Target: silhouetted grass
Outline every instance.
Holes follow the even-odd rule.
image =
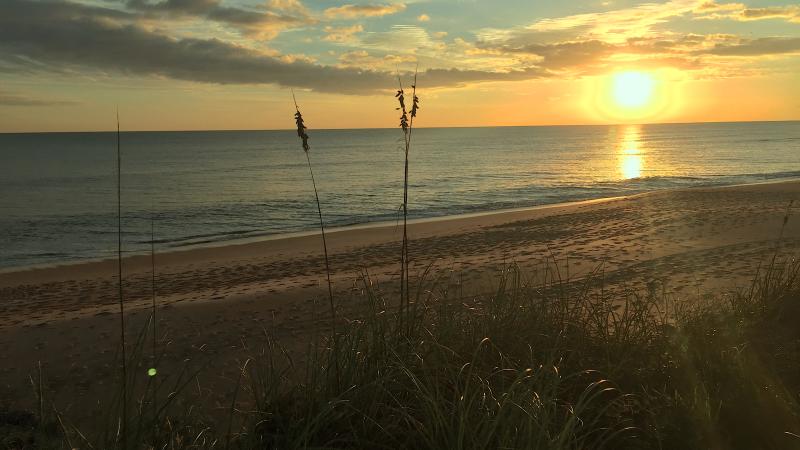
[[[324,224],[319,197],[309,153],[310,147],[308,142],[309,138],[306,132],[307,128],[294,96],[293,90],[292,94],[296,110],[295,117],[298,137],[301,139],[301,144],[307,160],[307,164],[309,171],[318,211],[319,222],[323,246],[325,267],[327,279],[329,297],[332,332],[335,336],[336,316],[334,297],[332,287],[330,266]]]
[[[404,139],[404,177],[402,210],[403,214],[403,231],[401,251],[400,296],[400,310],[399,319],[402,323],[403,317],[403,313],[408,306],[409,302],[409,246],[407,229],[408,209],[409,156],[411,145],[414,120],[419,109],[419,99],[416,94],[417,80],[417,71],[415,71],[412,87],[412,106],[410,112],[407,110],[405,102],[405,93],[400,75],[398,74],[398,79],[399,89],[395,95],[399,105],[396,109],[401,112],[399,125],[403,131]]]
[[[117,228],[118,246],[117,251],[118,265],[118,301],[119,309],[121,353],[121,376],[122,416],[120,430],[120,439],[122,443],[122,448],[127,448],[127,415],[128,411],[127,402],[128,389],[127,382],[128,378],[125,333],[125,318],[123,288],[122,261],[122,223],[121,178],[122,165],[121,154],[121,143],[119,113],[117,109],[116,117],[117,121],[116,147],[117,165]]]
[[[198,406],[184,405],[177,401],[194,373],[179,377],[156,416],[141,403],[128,420],[130,448],[151,448],[152,439],[145,430],[158,430],[161,448],[515,448],[566,449],[601,448],[797,448],[800,431],[800,330],[800,264],[795,261],[769,263],[749,290],[727,294],[701,306],[690,306],[658,293],[657,289],[613,295],[599,288],[601,277],[565,282],[553,271],[528,282],[514,265],[505,268],[490,292],[462,295],[455,278],[421,279],[401,328],[396,318],[395,299],[376,289],[367,277],[361,279],[360,314],[338,330],[336,351],[330,344],[335,336],[325,336],[311,350],[309,362],[296,366],[291,356],[265,332],[264,348],[243,367],[226,420],[212,420],[197,413]],[[79,438],[75,430],[66,427],[73,442],[91,443],[92,448],[120,448],[111,422],[104,436]],[[147,399],[148,386],[141,392],[130,379],[131,398]],[[138,368],[144,331],[128,366]],[[326,376],[331,367],[338,367],[340,380]],[[248,405],[238,410],[236,402]]]

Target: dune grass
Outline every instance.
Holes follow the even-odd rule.
[[[410,111],[406,109],[405,92],[399,72],[398,79],[399,88],[395,95],[399,106],[395,109],[400,111],[399,125],[403,132],[404,142],[404,167],[403,190],[403,201],[401,206],[403,215],[403,229],[401,251],[400,294],[400,308],[399,321],[403,320],[405,311],[409,303],[409,262],[409,257],[408,218],[408,196],[409,174],[409,155],[411,147],[414,121],[420,108],[417,94],[417,70],[415,70],[412,86],[412,103]]]
[[[316,202],[321,236],[322,240],[324,260],[327,280],[331,318],[331,326],[335,327],[336,319],[336,310],[335,306],[327,244],[321,205],[309,153],[310,147],[308,142],[309,137],[306,131],[306,126],[298,105],[293,90],[292,95],[296,112],[294,116],[297,129],[298,136],[301,140],[301,145],[305,154]],[[334,327],[332,331],[333,335],[337,334]]]
[[[123,287],[122,250],[122,202],[121,198],[122,174],[121,143],[119,112],[117,109],[116,116],[117,131],[116,136],[116,145],[117,167],[116,178],[117,184],[116,188],[117,200],[117,264],[118,272],[117,276],[120,331],[121,359],[121,379],[122,415],[120,433],[122,443],[124,448],[127,447],[127,434],[128,394],[129,390],[127,384],[128,378],[125,333],[126,328],[125,323],[125,317]]]
[[[551,270],[530,280],[514,266],[505,267],[489,292],[461,295],[457,280],[446,275],[422,278],[414,288],[405,326],[398,326],[395,294],[382,293],[366,276],[361,281],[359,316],[341,320],[337,335],[323,335],[311,348],[309,362],[301,367],[266,333],[263,348],[251,356],[236,383],[236,394],[224,420],[201,415],[196,406],[180,402],[195,373],[184,373],[166,392],[156,415],[147,406],[147,392],[157,386],[129,386],[131,398],[140,399],[128,418],[128,448],[153,448],[152,430],[157,429],[160,448],[403,448],[426,449],[529,448],[533,449],[650,448],[796,448],[800,442],[800,376],[800,263],[774,261],[760,273],[750,289],[719,296],[702,305],[689,305],[653,290],[612,294],[600,287],[601,277],[566,282]],[[100,434],[80,436],[74,428],[59,426],[53,417],[32,418],[27,428],[35,430],[32,448],[67,448],[66,437],[82,448],[124,448],[117,432],[122,415],[117,402]],[[128,367],[139,368],[145,330],[135,344]]]

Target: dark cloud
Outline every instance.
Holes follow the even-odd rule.
[[[585,66],[603,59],[614,53],[618,48],[614,45],[598,40],[586,40],[582,41],[566,42],[547,44],[541,44],[535,43],[524,45],[517,47],[510,47],[504,46],[499,49],[505,52],[525,53],[539,56],[543,58],[541,65],[549,69],[561,69],[578,66]]]
[[[234,83],[249,84],[268,83],[311,88],[327,91],[354,90],[360,88],[375,89],[382,85],[391,86],[392,77],[375,72],[360,72],[320,66],[300,61],[288,63],[256,51],[214,39],[177,39],[149,31],[134,24],[109,22],[94,14],[97,10],[81,7],[75,8],[84,14],[76,15],[62,3],[6,0],[0,6],[0,51],[13,55],[21,54],[38,61],[56,65],[83,66],[132,74],[155,75],[184,80],[227,84]]]
[[[166,0],[158,2],[151,2],[147,0],[129,0],[126,4],[128,8],[148,15],[157,17],[163,15],[174,18],[198,17],[238,27],[248,34],[256,35],[267,38],[272,38],[283,29],[316,22],[309,16],[299,13],[295,15],[268,11],[257,11],[233,7],[222,6],[220,0]]]
[[[186,14],[197,15],[205,13],[219,6],[219,0],[166,0],[158,2],[153,2],[146,0],[128,0],[127,5],[133,9],[142,10],[163,11],[178,14]]]
[[[271,84],[307,88],[322,92],[353,94],[366,94],[393,88],[396,82],[394,73],[319,65],[300,60],[288,62],[261,52],[215,39],[175,38],[153,32],[128,22],[107,19],[116,15],[115,11],[63,2],[4,0],[0,5],[0,61],[22,57],[40,67],[52,67],[57,70],[89,68],[134,75],[159,76],[180,80],[224,84]],[[527,69],[508,73],[452,70],[431,70],[419,75],[427,87],[452,86],[471,82],[526,79],[545,75],[538,69]]]

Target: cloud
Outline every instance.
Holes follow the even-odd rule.
[[[743,62],[734,64],[739,68],[763,58],[797,53],[796,40],[792,38],[771,37],[759,39],[743,39],[735,35],[680,33],[670,31],[662,25],[680,17],[694,18],[698,15],[725,14],[748,20],[792,14],[796,7],[764,8],[748,8],[740,3],[716,3],[712,1],[700,2],[696,0],[674,0],[663,3],[648,3],[607,12],[589,13],[539,20],[527,26],[504,29],[481,29],[474,47],[462,50],[467,54],[487,53],[498,56],[517,54],[538,58],[521,62],[529,64],[532,60],[539,68],[557,73],[562,77],[577,77],[614,70],[626,66],[646,68],[667,67],[696,71],[703,74],[736,74],[731,62],[714,57],[723,56],[747,57]]]
[[[742,40],[739,42],[731,44],[718,44],[702,53],[720,56],[734,56],[745,57],[789,54],[800,53],[800,38],[784,38],[770,37],[748,40]]]
[[[613,54],[617,51],[617,46],[598,40],[586,40],[582,41],[563,42],[550,44],[530,44],[513,48],[503,48],[504,51],[527,53],[542,57],[542,66],[552,69],[560,69],[578,66],[589,65]]]
[[[422,14],[418,16],[417,19],[420,22],[426,22],[430,21],[430,16],[427,14]]]
[[[739,10],[745,8],[744,4],[738,3],[729,3],[721,4],[717,3],[713,1],[706,1],[698,6],[695,11],[700,13],[704,12],[715,11],[720,11]]]
[[[299,2],[288,0],[274,0],[266,5],[278,11],[258,11],[234,7],[222,6],[220,0],[166,0],[155,3],[144,0],[128,0],[126,4],[128,8],[145,14],[150,17],[166,16],[172,18],[203,18],[238,28],[245,34],[263,39],[272,39],[285,29],[308,24],[315,22]],[[291,10],[292,14],[285,13]]]
[[[741,21],[750,21],[770,19],[781,19],[796,23],[800,23],[800,5],[793,5],[751,8],[741,3],[716,3],[712,1],[708,1],[699,6],[695,12],[697,19],[714,20],[721,20],[723,19]]]
[[[564,77],[578,77],[618,66],[622,60],[627,64],[637,61],[646,61],[649,66],[668,61],[667,57],[676,58],[675,52],[667,47],[672,44],[659,27],[669,21],[691,13],[698,5],[697,0],[673,0],[663,3],[646,3],[631,7],[595,13],[589,13],[542,19],[528,25],[504,29],[491,28],[479,30],[473,49],[465,49],[468,54],[487,53],[499,58],[503,55],[526,55],[528,59],[520,59],[521,64],[535,63],[544,70],[553,71]],[[688,63],[682,67],[695,66]]]
[[[536,63],[541,69],[557,73],[562,77],[577,77],[605,72],[609,70],[627,66],[655,69],[663,67],[678,68],[685,70],[699,70],[707,67],[693,51],[703,48],[706,44],[706,36],[688,34],[684,36],[676,36],[671,39],[663,39],[648,37],[632,37],[621,43],[611,43],[594,39],[547,43],[536,43],[514,47],[477,47],[473,52],[485,51],[500,55],[511,53],[527,54],[537,58]]]
[[[402,3],[393,3],[389,4],[373,4],[361,5],[347,4],[342,6],[329,8],[324,11],[324,15],[330,19],[353,19],[365,17],[377,17],[394,14],[405,10],[406,5]]]
[[[159,76],[182,80],[227,84],[239,83],[248,84],[273,83],[328,91],[365,89],[373,90],[392,82],[389,75],[364,71],[345,70],[313,64],[300,60],[289,63],[266,53],[215,39],[174,38],[154,32],[133,24],[124,24],[101,20],[105,12],[98,8],[89,8],[68,3],[5,0],[0,5],[0,60],[7,55],[23,55],[32,60],[59,68],[77,66],[128,74]]]
[[[793,6],[757,8],[748,8],[743,10],[740,16],[742,20],[754,20],[778,18],[786,19],[792,22],[800,22],[800,6],[792,5]]]
[[[606,23],[595,23],[583,15],[555,18],[505,30],[482,30],[476,43],[459,38],[443,41],[445,33],[434,34],[417,25],[395,25],[382,32],[366,32],[361,24],[331,25],[323,27],[325,41],[348,44],[348,49],[334,65],[318,63],[319,54],[284,54],[247,39],[228,40],[170,35],[170,27],[150,21],[150,17],[193,17],[232,24],[245,29],[258,29],[271,15],[296,14],[304,7],[298,0],[269,0],[260,12],[223,7],[219,0],[164,0],[131,10],[115,9],[63,1],[0,0],[0,71],[20,73],[80,73],[156,77],[215,84],[273,84],[333,93],[368,94],[381,92],[394,86],[396,67],[428,67],[419,75],[427,87],[451,87],[484,82],[525,80],[556,77],[575,78],[630,66],[645,68],[672,67],[704,73],[732,74],[759,59],[800,53],[800,38],[778,38],[744,39],[734,35],[674,33],[655,26],[667,20],[699,9],[720,12],[720,4],[704,6],[695,1],[672,0],[673,12],[653,3],[621,10],[613,18],[600,13],[587,15]],[[630,30],[647,30],[638,35]],[[623,32],[616,28],[631,28]]]
[[[284,11],[293,13],[298,14],[304,16],[310,16],[311,14],[309,10],[298,0],[269,0],[267,3],[267,8],[272,10],[279,11]]]
[[[552,73],[537,67],[518,69],[504,72],[487,72],[479,70],[443,69],[431,69],[427,71],[420,77],[421,83],[427,86],[444,86],[451,85],[453,80],[458,80],[458,84],[462,84],[493,81],[520,81],[553,77]]]
[[[340,27],[326,26],[324,29],[326,36],[322,39],[330,42],[339,42],[339,43],[352,41],[355,34],[363,31],[363,25],[352,25],[354,26]]]
[[[434,40],[425,29],[419,26],[413,25],[404,25],[399,24],[392,25],[388,31],[376,32],[369,32],[365,34],[360,43],[362,47],[382,50],[395,53],[405,53],[412,52],[419,53],[440,51],[444,49],[444,45],[440,41]]]
[[[416,62],[417,58],[411,55],[400,55],[388,54],[381,56],[375,56],[364,50],[356,50],[341,54],[338,59],[340,67],[354,67],[388,71],[395,70],[399,65],[403,64]]]
[[[61,71],[67,69],[102,71],[110,75],[118,74],[161,77],[195,82],[225,84],[273,84],[310,89],[321,92],[349,94],[371,94],[394,88],[396,81],[394,71],[387,71],[319,65],[300,58],[283,59],[265,52],[215,39],[175,38],[129,23],[108,19],[117,16],[116,12],[101,8],[79,5],[67,2],[4,0],[0,5],[0,62],[22,57],[31,62],[30,69]],[[546,71],[533,67],[511,71],[450,70],[432,69],[420,73],[420,78],[428,88],[458,86],[463,84],[490,81],[531,79],[549,75]]]
[[[564,77],[572,76],[577,77],[605,72],[627,66],[642,68],[655,68],[664,67],[685,70],[701,71],[706,74],[723,72],[731,76],[736,74],[731,69],[730,63],[708,57],[747,57],[748,63],[763,57],[800,53],[800,38],[784,38],[776,37],[747,40],[730,34],[682,34],[670,33],[661,36],[657,35],[631,36],[622,42],[609,42],[598,39],[581,39],[557,42],[536,42],[524,43],[518,38],[508,41],[479,42],[474,51],[466,48],[465,53],[485,51],[498,55],[509,54],[527,54],[537,58],[536,65],[542,69],[555,72]]]
[[[518,29],[514,32],[520,35],[550,32],[567,31],[578,33],[583,37],[599,38],[606,40],[622,40],[630,36],[644,35],[652,31],[654,26],[664,23],[670,19],[684,15],[695,9],[697,5],[697,0],[673,0],[663,3],[646,3],[633,7],[597,13],[587,13],[556,18],[542,19],[522,29]]]
[[[6,93],[0,90],[0,107],[5,106],[33,107],[44,106],[69,106],[79,104],[79,102],[62,100],[44,100],[16,94]]]

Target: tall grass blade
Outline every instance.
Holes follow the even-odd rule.
[[[150,251],[151,273],[152,317],[152,357],[151,366],[148,371],[148,374],[151,378],[156,376],[157,372],[156,364],[157,360],[157,343],[158,339],[157,328],[157,300],[156,281],[154,231],[154,218],[151,216],[151,228]],[[153,449],[158,448],[158,425],[157,402],[157,387],[155,384],[155,379],[153,379],[152,398],[152,411],[153,415],[152,419],[153,423]]]
[[[400,313],[399,318],[401,330],[405,310],[409,308],[410,301],[409,284],[409,243],[407,227],[408,211],[409,154],[410,150],[414,119],[419,108],[419,99],[416,94],[416,90],[418,70],[418,65],[414,75],[414,80],[412,86],[412,107],[410,113],[410,121],[405,101],[405,93],[400,75],[398,70],[398,79],[399,89],[395,95],[398,100],[399,106],[397,110],[401,111],[400,122],[400,126],[404,134],[404,176],[403,199],[402,209],[403,211],[403,233],[401,249],[400,301]]]
[[[118,246],[117,250],[118,268],[118,292],[120,327],[121,354],[122,364],[122,409],[121,440],[122,448],[127,450],[127,404],[128,400],[127,377],[127,368],[125,334],[125,326],[122,271],[122,226],[121,203],[121,143],[119,113],[117,109],[116,115],[117,125],[116,145],[117,155],[117,224]]]
[[[306,127],[294,94],[292,89],[292,95],[294,103],[296,109],[295,118],[298,136],[302,142],[302,147],[305,154],[315,196],[323,245],[324,257],[327,281],[331,319],[331,329],[334,349],[336,349],[336,314],[334,296],[332,290],[332,285],[329,258],[323,216],[321,210],[321,205],[310,158],[310,147],[308,143],[309,138],[306,132]],[[336,374],[338,390],[340,374],[337,366]]]

